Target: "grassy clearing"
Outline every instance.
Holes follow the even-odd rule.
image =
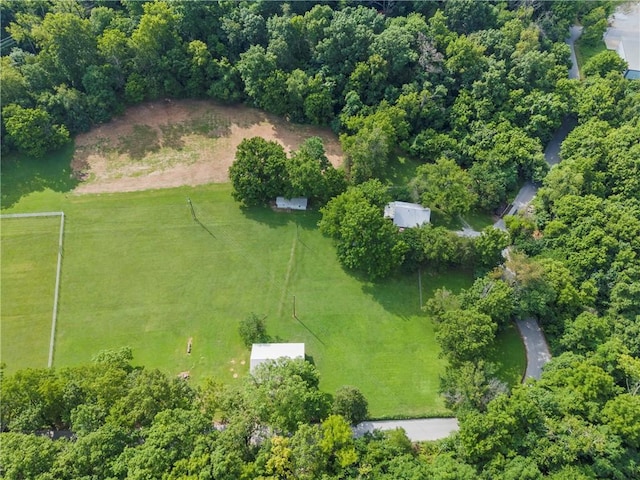
[[[602,41],[598,42],[594,45],[591,45],[585,42],[580,39],[575,43],[575,50],[577,62],[580,70],[580,75],[583,79],[582,68],[591,58],[600,53],[606,50],[606,44]]]
[[[159,368],[170,375],[189,370],[195,382],[210,374],[224,382],[235,382],[248,372],[249,353],[242,345],[237,330],[238,322],[251,312],[267,315],[268,334],[285,341],[305,341],[307,350],[322,374],[322,388],[331,392],[345,383],[359,387],[370,401],[373,417],[438,415],[445,412],[437,393],[439,376],[444,366],[434,339],[432,321],[420,310],[417,275],[399,276],[382,283],[369,283],[345,272],[337,262],[333,245],[317,231],[318,213],[282,214],[266,209],[241,209],[231,198],[229,185],[212,185],[195,188],[183,188],[118,194],[66,196],[48,191],[27,196],[12,210],[35,211],[45,207],[66,211],[65,251],[54,365],[59,367],[87,362],[99,350],[131,345],[137,363]],[[436,288],[444,286],[455,291],[470,284],[472,276],[463,272],[447,274],[423,273],[422,283],[424,299]],[[36,349],[29,347],[20,358],[4,358],[11,370],[25,366]],[[192,220],[185,197],[190,197],[201,225]],[[8,329],[2,334],[7,343],[19,341]],[[292,301],[295,294],[298,320],[292,318]],[[192,354],[186,354],[187,340],[193,338]],[[33,303],[28,297],[22,303]]]
[[[511,324],[505,329],[498,333],[496,340],[489,354],[488,361],[494,363],[498,366],[497,377],[509,385],[513,386],[521,382],[526,368],[526,355],[520,335],[515,325]]]
[[[2,333],[0,343],[1,360],[7,364],[9,371],[26,367],[45,368],[47,364],[54,297],[60,221],[59,217],[40,217],[38,218],[9,218],[0,220],[1,241],[2,245],[0,256],[0,275],[2,282],[0,297],[2,324]]]
[[[464,215],[464,220],[476,230],[480,231],[489,226],[493,225],[494,221],[492,214],[486,212],[480,211],[473,211]]]

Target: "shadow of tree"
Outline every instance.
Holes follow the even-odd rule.
[[[70,144],[61,149],[48,155],[44,158],[35,159],[21,155],[12,155],[2,159],[2,175],[0,176],[1,206],[4,209],[12,207],[24,197],[32,193],[48,189],[58,192],[68,192],[72,190],[79,184],[79,180],[74,177],[70,164],[74,151],[74,146]]]
[[[511,386],[517,385],[521,382],[525,372],[526,366],[526,356],[523,343],[515,325],[513,323],[498,333],[495,340],[487,353],[487,361],[495,364],[497,368],[496,374],[499,379]]]
[[[313,230],[318,228],[317,225],[320,218],[320,213],[313,211],[295,211],[285,212],[276,211],[268,207],[258,206],[253,207],[241,207],[241,211],[247,218],[258,222],[272,228],[277,228],[292,224],[297,224],[299,228],[306,230]]]
[[[451,270],[441,273],[426,271],[421,272],[422,278],[420,283],[418,279],[418,272],[406,273],[400,272],[393,276],[378,282],[368,282],[360,273],[348,272],[363,282],[362,290],[365,294],[369,295],[388,311],[406,320],[413,316],[428,316],[423,311],[420,304],[420,286],[422,290],[422,303],[431,297],[436,289],[444,287],[457,294],[461,289],[470,287],[474,278],[470,271],[458,270]]]

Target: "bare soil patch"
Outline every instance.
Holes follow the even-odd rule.
[[[75,176],[82,181],[75,191],[79,193],[100,193],[141,190],[203,184],[228,182],[228,169],[233,162],[237,146],[243,139],[258,136],[281,143],[287,152],[297,149],[304,140],[315,135],[322,138],[328,158],[335,167],[342,165],[343,154],[337,137],[329,129],[290,123],[283,119],[246,106],[226,106],[203,100],[166,100],[145,103],[128,109],[123,115],[76,137],[72,168]]]

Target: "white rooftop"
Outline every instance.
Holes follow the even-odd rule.
[[[430,217],[431,213],[430,209],[418,204],[398,201],[394,201],[386,205],[384,211],[384,217],[393,219],[394,225],[403,228],[417,227],[430,222]]]
[[[308,201],[306,197],[295,197],[290,199],[280,196],[276,198],[276,204],[277,208],[299,210],[306,210]]]
[[[604,34],[604,39],[608,49],[616,50],[620,57],[627,61],[629,70],[640,70],[640,2],[628,2],[617,7],[614,13],[609,19],[610,26]]]
[[[268,360],[276,360],[280,358],[301,359],[305,358],[305,343],[263,343],[261,344],[253,344],[250,359],[250,370],[252,373],[258,365]]]

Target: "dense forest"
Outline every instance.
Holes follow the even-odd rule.
[[[320,229],[335,240],[340,262],[375,279],[400,269],[445,268],[473,263],[478,275],[472,287],[457,294],[441,289],[424,305],[437,323],[437,337],[449,365],[442,379],[442,394],[459,419],[460,432],[440,442],[413,445],[401,430],[353,439],[349,425],[366,417],[366,400],[354,388],[344,387],[331,395],[318,390],[319,374],[311,364],[293,361],[268,364],[239,386],[223,386],[212,380],[198,386],[132,365],[130,350],[102,352],[85,367],[56,370],[26,370],[2,377],[0,476],[9,479],[236,479],[240,478],[537,479],[639,478],[640,469],[640,83],[623,79],[625,64],[610,51],[596,55],[582,68],[583,79],[569,81],[570,51],[564,40],[572,23],[584,25],[582,42],[599,43],[614,4],[607,1],[553,1],[333,2],[41,1],[1,2],[2,162],[16,154],[40,157],[70,141],[74,134],[111,119],[130,104],[161,98],[207,98],[226,103],[246,103],[296,122],[330,126],[339,136],[347,160],[344,171],[330,169],[313,139],[289,159],[276,145],[248,139],[238,154],[269,159],[279,175],[264,174],[293,194],[307,193],[323,206]],[[493,211],[505,205],[524,180],[541,186],[533,205],[525,214],[506,218],[508,233],[489,228],[474,242],[432,225],[400,232],[382,221],[382,209],[388,198],[416,200],[452,217],[474,210]],[[537,317],[555,354],[540,379],[509,389],[497,379],[484,353],[498,331],[516,318]],[[544,159],[544,147],[566,118],[576,125],[561,145],[561,164],[550,169]],[[419,165],[411,182],[389,189],[389,174],[408,158]],[[273,190],[236,189],[237,199],[248,204],[264,203]],[[71,439],[53,440],[35,431],[69,432]],[[507,244],[513,245],[504,264],[500,253]]]

